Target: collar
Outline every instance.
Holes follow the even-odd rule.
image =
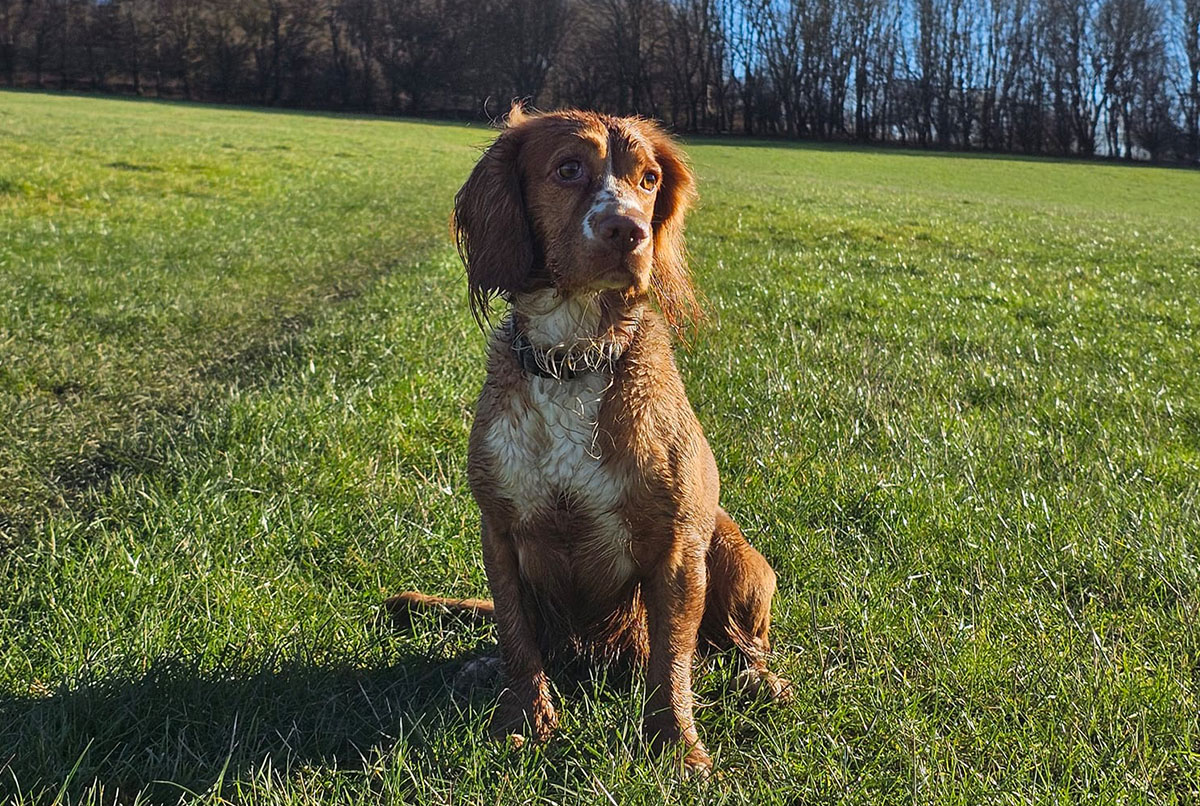
[[[623,354],[628,345],[609,344],[606,349],[598,347],[579,352],[555,349],[543,350],[534,346],[523,331],[518,330],[514,318],[510,316],[506,322],[505,335],[509,341],[511,350],[518,365],[525,373],[544,378],[549,378],[561,381],[574,379],[589,373],[612,369]]]

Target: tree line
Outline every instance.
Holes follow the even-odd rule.
[[[496,0],[0,0],[0,80],[7,84],[284,106],[459,117],[497,116],[516,97],[544,107],[571,105],[657,117],[679,131],[894,143],[932,148],[1200,162],[1200,0]]]

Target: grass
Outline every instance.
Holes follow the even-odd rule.
[[[1196,803],[1200,793],[1200,174],[1180,170],[710,140],[690,142],[703,200],[689,227],[693,263],[712,317],[679,361],[723,474],[723,500],[778,571],[775,666],[797,683],[797,702],[779,709],[737,700],[723,658],[698,667],[699,723],[720,773],[708,783],[680,780],[637,739],[642,688],[596,679],[560,687],[562,731],[549,746],[519,749],[483,739],[494,691],[457,699],[444,684],[460,660],[492,642],[490,631],[428,621],[400,634],[377,621],[380,598],[403,587],[470,596],[486,592],[464,462],[473,398],[482,380],[483,341],[466,310],[462,273],[445,229],[452,196],[490,134],[468,127],[23,93],[0,93],[0,663],[0,799],[11,802],[315,802]]]

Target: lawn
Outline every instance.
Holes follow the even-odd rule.
[[[495,641],[489,629],[427,620],[402,633],[378,619],[381,598],[403,588],[466,596],[486,593],[464,458],[474,396],[483,379],[484,338],[472,320],[447,225],[452,196],[491,134],[481,127],[9,92],[0,97],[0,793],[4,802],[471,803],[1042,803],[1197,803],[1200,781],[1200,173],[1156,168],[725,140],[688,141],[702,198],[689,226],[691,253],[710,317],[678,359],[723,476],[723,502],[778,571],[774,666],[796,682],[796,702],[780,708],[739,700],[723,657],[697,665],[698,719],[718,772],[709,782],[680,779],[638,739],[641,685],[596,679],[559,686],[561,733],[547,746],[518,748],[484,738],[494,690],[457,698],[445,685],[462,659]]]

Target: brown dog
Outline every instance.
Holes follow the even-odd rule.
[[[647,666],[646,732],[659,744],[682,740],[688,768],[704,770],[712,765],[692,719],[691,664],[697,642],[741,650],[749,684],[775,698],[787,695],[787,684],[765,667],[775,573],[718,504],[719,480],[713,456],[689,403],[672,355],[671,332],[699,314],[684,255],[683,219],[694,194],[694,179],[677,146],[651,121],[572,111],[530,116],[515,108],[505,129],[483,156],[455,199],[455,225],[476,315],[482,318],[497,295],[511,303],[511,313],[491,335],[486,381],[478,403],[469,449],[470,486],[481,510],[483,555],[493,600],[454,601],[407,592],[388,601],[393,611],[434,604],[494,615],[507,683],[492,724],[497,733],[529,731],[536,740],[548,739],[556,723],[545,667],[555,655],[630,661]]]

